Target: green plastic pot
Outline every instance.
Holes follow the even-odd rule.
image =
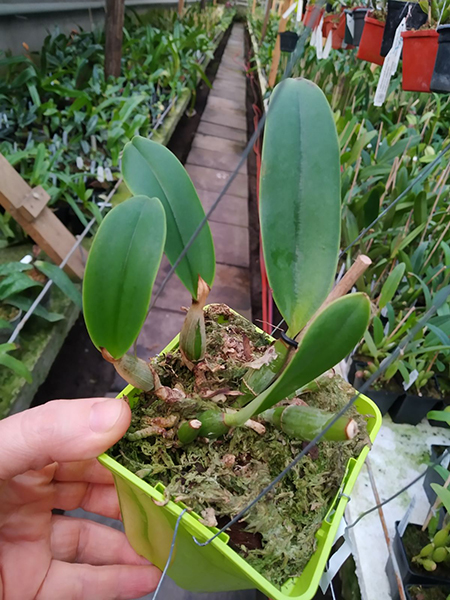
[[[193,540],[194,535],[199,542],[205,542],[219,530],[201,525],[200,516],[193,512],[187,513],[182,517],[178,531],[173,556],[167,573],[179,587],[192,592],[219,592],[256,588],[273,600],[309,600],[314,597],[331,550],[350,494],[369,450],[367,445],[362,450],[358,458],[349,460],[340,490],[336,496],[317,534],[317,548],[300,576],[287,581],[280,590],[253,568],[228,545],[229,536],[223,532],[206,547],[199,547]],[[177,518],[185,506],[182,502],[175,503],[171,501],[164,506],[158,506],[154,501],[162,501],[164,497],[164,487],[161,483],[151,486],[104,453],[98,460],[112,472],[117,490],[125,532],[130,543],[136,552],[161,569],[165,566],[168,557]],[[368,431],[372,443],[381,427],[381,414],[375,404],[364,396],[360,396],[354,405],[361,414],[373,417],[368,422]],[[132,407],[140,392],[129,385],[118,397],[126,395]],[[170,352],[178,348],[178,336],[162,351]]]

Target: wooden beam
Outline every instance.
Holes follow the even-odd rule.
[[[267,31],[268,23],[270,17],[270,13],[272,8],[273,2],[273,0],[267,0],[267,2],[265,14],[261,33],[261,43],[263,42]]]
[[[115,77],[119,77],[121,72],[122,42],[123,38],[124,12],[124,0],[106,0],[105,35],[105,77],[111,76]]]
[[[50,198],[43,188],[39,187],[32,189],[9,163],[0,152],[0,204],[20,225],[35,242],[58,266],[76,243],[76,239],[46,204]],[[82,280],[84,270],[84,264],[80,254],[85,250],[76,250],[65,267],[67,273]]]
[[[252,9],[252,14],[254,14],[256,9],[256,0],[253,0]]]
[[[268,82],[269,87],[274,87],[276,80],[277,73],[281,55],[280,40],[280,36],[278,34],[277,37],[276,42],[272,57],[272,61],[271,66]],[[279,24],[278,33],[282,33],[286,30],[287,20],[289,19],[281,17]],[[281,14],[284,14],[288,9],[291,3],[291,0],[284,0],[282,9]]]
[[[183,14],[184,4],[184,0],[178,0],[178,14],[180,18],[181,18]]]

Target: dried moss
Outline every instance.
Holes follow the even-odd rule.
[[[242,509],[289,464],[302,448],[303,442],[290,439],[268,425],[265,435],[261,436],[251,430],[242,428],[215,442],[198,441],[186,447],[179,447],[176,438],[151,437],[132,442],[124,438],[109,453],[123,465],[153,485],[161,481],[166,487],[166,496],[181,500],[200,514],[206,510],[222,525]],[[346,443],[324,442],[291,471],[278,486],[252,509],[241,526],[231,532],[234,547],[256,569],[277,586],[281,586],[288,578],[300,575],[316,546],[315,536],[340,486],[349,458],[358,454],[368,439],[363,421],[362,431],[356,439]],[[142,394],[138,404],[133,410],[131,432],[144,428],[150,418],[176,413],[180,421],[194,417],[202,410],[213,407],[231,407],[237,398],[229,393],[239,390],[240,381],[246,370],[245,363],[263,353],[269,343],[266,336],[255,331],[249,323],[221,304],[208,309],[206,323],[208,353],[203,366],[193,374],[183,365],[178,351],[155,358],[154,365],[164,385],[182,388],[190,398],[173,405],[166,405],[151,394]],[[342,407],[353,394],[353,388],[336,376],[318,391],[304,396],[308,404],[333,411]]]
[[[412,600],[447,600],[450,595],[450,587],[442,587],[434,586],[430,587],[426,586],[413,586],[408,589],[410,596]]]

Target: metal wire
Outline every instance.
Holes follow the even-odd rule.
[[[256,498],[243,509],[220,530],[205,542],[201,543],[194,537],[195,543],[200,546],[206,546],[230,527],[242,519],[242,517],[282,480],[287,473],[299,463],[318,442],[322,439],[329,429],[342,417],[361,395],[365,393],[372,385],[401,354],[405,348],[413,339],[418,332],[425,326],[429,319],[446,300],[450,294],[450,286],[442,289],[442,294],[434,304],[426,312],[420,321],[414,326],[400,343],[390,356],[384,359],[377,370],[362,386],[358,391],[324,428],[297,456],[275,479],[258,494]]]
[[[173,553],[175,545],[177,535],[179,527],[181,520],[184,515],[188,510],[186,507],[179,515],[176,522],[174,530],[170,549],[168,557],[163,571],[157,587],[153,595],[152,600],[156,600],[158,594],[161,588],[163,582],[167,573],[168,568],[169,568]]]
[[[425,471],[424,471],[410,482],[390,497],[380,503],[376,505],[364,512],[352,523],[346,527],[346,531],[356,526],[363,518],[382,507],[389,503],[406,491],[415,484],[423,478],[424,478],[429,469],[433,468],[441,463],[445,457],[449,454],[450,450],[446,450],[441,456],[440,458],[430,464]]]
[[[412,190],[414,186],[427,176],[439,162],[446,152],[450,150],[450,144],[440,151],[436,158],[425,167],[398,197],[384,209],[372,223],[360,232],[360,234],[340,253],[339,258],[340,259],[367,233],[375,226],[378,221],[382,218],[401,200]]]

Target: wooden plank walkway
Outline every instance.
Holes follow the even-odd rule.
[[[244,29],[242,24],[234,24],[225,50],[186,163],[186,168],[197,190],[205,211],[209,210],[223,188],[232,171],[236,168],[247,141],[245,103],[246,85],[244,61]],[[215,245],[217,265],[215,281],[208,301],[226,303],[251,320],[249,257],[249,233],[247,165],[244,164],[226,194],[210,217],[210,225]],[[190,296],[174,274],[157,301],[141,331],[137,346],[138,356],[147,359],[163,349],[180,330],[185,314],[179,308],[190,305]],[[154,287],[156,291],[171,267],[168,261],[164,258]],[[116,392],[123,388],[123,382],[117,377],[112,391]]]

